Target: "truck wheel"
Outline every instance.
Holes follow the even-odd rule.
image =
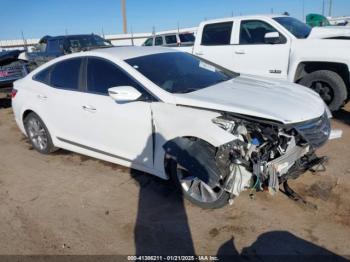
[[[228,204],[229,198],[229,193],[221,188],[212,188],[204,182],[198,178],[192,175],[185,169],[179,165],[174,160],[170,160],[169,166],[170,176],[171,180],[175,183],[176,187],[180,190],[184,198],[188,200],[194,204],[204,209],[217,209],[222,207]]]
[[[38,115],[32,112],[28,114],[24,120],[24,126],[28,137],[34,149],[40,153],[44,154],[48,154],[53,152],[57,150],[54,146],[49,132],[47,128],[43,122]]]
[[[302,85],[310,88],[317,92],[329,107],[331,111],[335,111],[340,109],[343,105],[347,97],[347,88],[345,83],[343,79],[336,73],[332,71],[326,70],[321,70],[308,74],[298,82]]]

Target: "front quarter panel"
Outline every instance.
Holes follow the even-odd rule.
[[[215,125],[211,120],[221,115],[219,113],[205,110],[163,103],[153,103],[152,106],[154,130],[155,142],[154,159],[155,157],[154,168],[159,171],[157,173],[163,174],[163,178],[167,178],[167,177],[164,171],[164,159],[165,153],[163,146],[166,142],[179,137],[195,137],[205,141],[216,147],[229,142],[235,138],[234,136]]]

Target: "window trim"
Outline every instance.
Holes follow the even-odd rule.
[[[288,43],[288,39],[284,34],[279,31],[281,30],[276,29],[276,27],[272,25],[268,22],[260,19],[247,19],[245,20],[240,20],[239,27],[239,43],[238,45],[246,46],[246,45],[250,46],[251,45],[267,45],[271,46],[278,45],[284,45]],[[241,44],[241,38],[242,22],[257,22],[262,22],[267,24],[273,28],[280,34],[280,39],[282,36],[283,40],[282,42],[277,44],[261,43],[253,43]]]
[[[227,46],[234,45],[230,42],[232,41],[232,37],[234,34],[233,30],[234,28],[234,21],[224,21],[226,22],[221,22],[211,23],[205,24],[203,27],[201,39],[201,46]],[[227,24],[231,23],[231,30],[229,39],[230,39],[228,44],[203,44],[204,33],[206,28],[206,27],[214,25]]]
[[[151,92],[142,84],[124,69],[122,67],[110,60],[102,57],[96,56],[90,55],[92,56],[85,56],[84,59],[84,66],[82,75],[83,79],[83,87],[82,92],[89,94],[98,95],[108,97],[109,95],[108,93],[106,94],[95,92],[88,91],[87,80],[88,58],[93,58],[101,60],[111,64],[112,65],[122,72],[133,81],[139,85],[139,87],[143,89],[144,93],[146,93],[149,97],[149,99],[141,99],[144,95],[143,93],[141,97],[141,98],[137,100],[135,101],[152,102],[157,102],[162,101]]]
[[[84,57],[74,57],[66,59],[57,62],[43,69],[39,72],[35,74],[32,78],[32,80],[43,84],[52,88],[54,88],[60,90],[68,91],[83,92],[83,77]],[[75,59],[80,59],[81,61],[79,72],[78,84],[78,88],[76,89],[64,88],[55,86],[51,84],[51,77],[53,69],[58,65],[65,62],[70,60],[74,60]],[[43,82],[36,79],[37,75],[44,71],[44,70],[48,69],[49,70],[48,83]]]

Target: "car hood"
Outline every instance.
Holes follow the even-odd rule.
[[[350,27],[330,26],[326,27],[317,27],[313,28],[308,38],[311,39],[319,39],[337,37],[349,37],[350,39]]]
[[[176,104],[181,105],[228,112],[266,119],[281,122],[285,124],[297,123],[317,118],[323,115],[326,109],[324,102],[316,93],[309,89],[299,85],[283,81],[278,81],[266,78],[261,78],[246,76],[241,76],[231,80],[193,92],[185,94],[175,94]]]

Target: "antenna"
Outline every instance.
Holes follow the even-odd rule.
[[[124,34],[127,34],[127,23],[126,8],[126,3],[125,1],[127,0],[121,0],[122,18],[123,16],[123,30]]]
[[[104,27],[102,25],[102,34],[103,38],[105,38]]]
[[[131,25],[130,29],[131,33],[131,38],[132,46],[136,45],[134,44],[134,40],[133,29]]]

